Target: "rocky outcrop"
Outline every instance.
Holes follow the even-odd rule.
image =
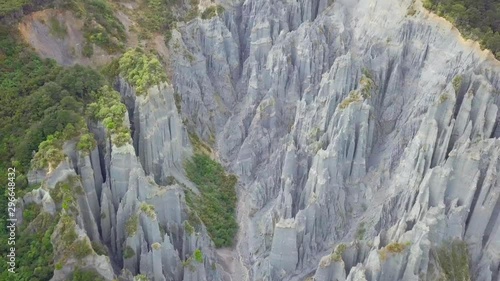
[[[429,280],[443,273],[434,253],[446,241],[457,239],[467,242],[472,265],[471,274],[478,280],[496,280],[499,276],[498,234],[499,184],[498,162],[500,65],[475,45],[464,41],[450,24],[436,18],[422,9],[418,1],[304,1],[294,2],[254,0],[235,5],[222,17],[195,21],[180,27],[169,44],[173,51],[174,86],[182,98],[182,113],[208,142],[214,133],[218,154],[240,178],[244,191],[240,211],[241,234],[240,242],[235,250],[249,270],[249,280],[302,280],[313,276],[319,280]],[[328,254],[338,243],[364,239],[363,247],[338,262],[329,262]],[[404,250],[379,256],[392,243],[404,244]],[[290,228],[282,228],[282,221],[289,221]],[[416,8],[417,14],[407,13],[410,7]]]
[[[141,274],[152,280],[178,281],[183,280],[221,280],[213,244],[202,224],[198,225],[195,231],[184,228],[188,218],[188,209],[184,197],[184,189],[196,187],[186,179],[183,170],[183,163],[192,153],[188,136],[177,111],[171,86],[165,85],[151,88],[145,96],[135,96],[135,91],[123,80],[119,83],[124,100],[129,107],[129,118],[124,118],[127,125],[130,121],[134,137],[132,141],[119,147],[112,142],[112,138],[100,124],[90,124],[99,146],[89,152],[77,151],[74,141],[65,143],[63,150],[67,158],[45,177],[40,188],[26,195],[23,204],[35,203],[42,204],[45,211],[50,213],[61,212],[62,217],[53,236],[57,260],[61,260],[61,268],[56,269],[53,280],[67,280],[76,268],[95,271],[108,281],[118,277],[131,281],[134,276]],[[77,234],[76,243],[103,245],[106,253],[98,254],[93,250],[81,257],[72,257],[66,250],[74,245],[59,241],[73,228]],[[194,268],[186,267],[197,249],[203,251],[203,263],[192,262]],[[67,206],[68,202],[75,202],[75,207]],[[54,196],[63,202],[54,203]],[[69,186],[61,186],[69,181]]]
[[[124,80],[120,79],[118,83],[118,88],[123,97],[125,104],[127,105],[132,126],[133,134],[134,147],[146,174],[150,174],[154,176],[156,182],[165,185],[169,177],[183,178],[183,163],[192,153],[192,151],[187,132],[179,115],[175,100],[173,88],[166,84],[152,87],[146,95],[141,95],[137,96],[134,89]]]
[[[129,111],[125,123],[131,127],[132,143],[116,147],[99,124],[90,126],[98,141],[97,149],[87,154],[78,152],[70,142],[64,149],[69,158],[47,175],[41,188],[25,196],[24,203],[41,203],[45,211],[53,213],[61,208],[49,193],[69,177],[78,177],[77,215],[74,221],[79,241],[103,243],[109,254],[109,262],[93,251],[85,257],[87,266],[109,279],[118,276],[127,281],[142,273],[152,280],[223,280],[223,275],[234,280],[322,280],[435,280],[447,273],[438,251],[450,241],[464,241],[474,280],[495,281],[500,277],[500,113],[500,64],[475,45],[464,41],[450,24],[427,13],[418,1],[406,0],[313,0],[285,1],[250,0],[225,6],[227,11],[210,19],[196,19],[186,24],[179,24],[170,41],[173,86],[163,83],[138,96],[126,80],[120,79],[117,86]],[[197,191],[184,175],[182,163],[192,155],[188,129],[213,146],[215,155],[239,177],[240,193],[238,243],[231,255],[239,264],[219,262],[214,246],[202,224],[194,231],[185,230],[189,212],[184,197],[185,188]],[[74,268],[74,259],[54,275],[55,280],[64,280]],[[196,249],[203,252],[202,262],[193,258]],[[52,242],[57,245],[57,231]]]

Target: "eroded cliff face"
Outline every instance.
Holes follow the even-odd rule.
[[[240,236],[234,255],[249,271],[243,276],[248,280],[303,280],[312,276],[317,280],[436,280],[443,270],[437,261],[436,249],[455,239],[467,242],[474,280],[498,280],[499,276],[500,134],[498,107],[500,103],[500,66],[487,51],[480,51],[476,44],[464,41],[450,24],[425,12],[418,1],[294,1],[271,1],[249,0],[236,5],[221,18],[194,22],[180,27],[170,43],[173,52],[174,86],[182,98],[182,113],[206,140],[215,135],[216,149],[229,168],[238,175],[242,183],[239,208]],[[341,242],[347,245],[338,258],[334,250]],[[411,6],[417,10],[416,14],[409,13]]]
[[[418,1],[378,0],[310,0],[288,1],[248,0],[240,3],[225,3],[226,13],[208,20],[196,19],[174,31],[169,46],[173,78],[172,85],[164,84],[150,88],[147,94],[138,96],[126,81],[119,79],[117,86],[128,109],[126,121],[133,131],[130,143],[118,148],[111,143],[101,124],[93,124],[91,130],[98,141],[98,147],[89,154],[82,154],[68,143],[65,149],[68,158],[45,178],[42,188],[24,196],[24,203],[37,202],[51,215],[61,206],[49,194],[58,184],[79,175],[73,185],[83,191],[76,196],[74,227],[80,241],[102,243],[108,254],[92,251],[83,261],[70,257],[61,269],[56,270],[53,280],[66,280],[75,266],[94,269],[107,279],[132,280],[134,275],[145,274],[152,280],[439,280],[447,269],[439,260],[440,249],[453,241],[464,241],[468,247],[473,280],[495,281],[500,279],[500,113],[500,64],[475,44],[463,41],[449,23],[425,12]],[[238,221],[240,228],[235,249],[216,250],[203,225],[192,231],[185,227],[191,213],[185,201],[185,189],[197,190],[185,175],[182,164],[194,154],[187,131],[195,133],[213,146],[215,154],[239,179]],[[203,250],[203,264],[192,258],[195,249]],[[176,105],[175,93],[181,97],[180,112]],[[61,232],[56,231],[52,239],[56,245]],[[56,247],[56,256],[64,253]]]
[[[117,86],[129,111],[123,122],[131,125],[133,136],[127,144],[117,147],[101,124],[91,124],[90,128],[97,140],[98,146],[89,153],[77,151],[74,141],[66,143],[64,149],[66,159],[44,177],[41,187],[24,196],[21,207],[34,202],[42,206],[44,213],[58,220],[52,238],[56,268],[52,280],[69,280],[75,269],[94,271],[107,280],[135,280],[134,276],[142,275],[152,280],[222,280],[214,245],[203,225],[196,221],[186,204],[184,193],[187,188],[196,192],[196,187],[187,180],[183,172],[183,164],[193,153],[188,137],[175,105],[173,88],[166,84],[153,87],[141,96],[137,96],[134,89],[124,80],[118,80]],[[203,255],[201,261],[194,259],[192,254],[199,249]],[[73,236],[67,234],[74,231]]]

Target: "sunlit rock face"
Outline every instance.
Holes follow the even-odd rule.
[[[472,43],[463,41],[450,24],[424,11],[417,2],[392,0],[282,1],[248,0],[227,8],[224,16],[206,20],[196,20],[180,27],[170,42],[175,90],[182,98],[182,119],[207,141],[213,139],[219,156],[240,179],[240,236],[236,250],[248,271],[248,280],[303,280],[313,276],[317,280],[434,280],[442,274],[436,252],[443,244],[456,239],[465,241],[468,245],[472,276],[477,280],[498,280],[500,260],[500,160],[500,132],[498,107],[500,103],[500,64]],[[339,259],[330,257],[336,245],[344,243],[348,246]],[[383,251],[398,242],[404,249],[395,253]],[[418,11],[414,16],[407,12],[412,6]]]
[[[187,133],[175,105],[172,86],[165,84],[153,87],[144,95],[136,96],[134,89],[121,79],[117,85],[129,111],[124,120],[125,124],[130,124],[133,133],[129,143],[117,147],[101,124],[90,124],[90,129],[97,141],[97,147],[89,152],[78,151],[73,141],[66,143],[63,148],[66,158],[53,170],[44,175],[41,187],[25,195],[20,203],[21,208],[30,203],[39,203],[48,216],[55,216],[57,211],[63,216],[70,214],[65,224],[62,219],[58,221],[52,239],[56,261],[61,259],[61,268],[55,271],[53,281],[70,279],[76,268],[93,271],[110,281],[115,279],[134,280],[134,276],[143,275],[152,280],[179,281],[184,280],[201,281],[222,280],[222,274],[217,266],[215,247],[204,226],[199,224],[195,231],[186,231],[186,224],[190,212],[186,204],[184,192],[186,188],[197,188],[185,177],[182,164],[193,154]],[[91,249],[88,255],[81,257],[68,256],[67,245],[61,238],[68,227],[74,228],[77,237],[74,241],[82,241]],[[59,193],[60,184],[67,184],[73,199],[69,214],[54,197]],[[200,249],[203,254],[203,262],[192,261],[193,252]],[[95,244],[100,245],[102,252],[97,252]],[[58,214],[54,219],[60,219]]]

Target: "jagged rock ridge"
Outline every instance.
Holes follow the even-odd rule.
[[[234,11],[219,19],[196,21],[181,27],[170,43],[178,51],[172,60],[175,76],[174,85],[183,98],[182,112],[206,140],[215,131],[219,155],[244,183],[240,198],[240,241],[235,251],[249,270],[248,280],[303,280],[309,276],[319,280],[434,280],[442,274],[434,253],[444,242],[456,239],[465,241],[469,248],[474,280],[499,280],[499,170],[500,132],[498,108],[500,101],[500,68],[498,62],[472,44],[463,42],[451,25],[425,12],[418,1],[325,1],[272,1],[250,0],[234,6]],[[335,246],[342,242],[350,245],[341,259],[327,260]],[[400,243],[405,249],[394,254],[382,254],[393,243]],[[415,16],[407,12],[411,6],[418,8]],[[186,59],[186,51],[191,53],[195,60]]]

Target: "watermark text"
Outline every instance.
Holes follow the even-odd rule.
[[[6,257],[7,257],[8,271],[11,273],[15,273],[16,267],[16,250],[15,246],[16,242],[16,230],[17,226],[16,211],[16,183],[15,185],[16,172],[15,168],[8,168],[7,173],[8,182],[7,185],[8,192],[7,194],[8,198],[7,215],[8,213],[7,223],[6,227],[8,231],[8,238],[7,242],[9,246],[10,246]]]

